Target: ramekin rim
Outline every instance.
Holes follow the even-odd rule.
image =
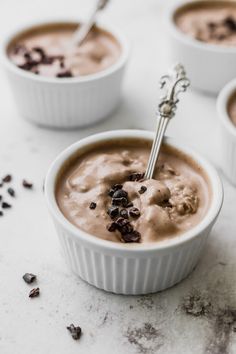
[[[232,54],[236,54],[236,47],[234,46],[228,46],[230,47],[210,43],[202,42],[184,33],[179,29],[174,20],[174,15],[176,11],[182,7],[187,4],[195,3],[205,1],[203,0],[178,0],[177,2],[169,6],[168,7],[166,13],[166,22],[172,35],[176,37],[177,39],[190,46],[192,46],[198,49],[207,51],[212,52],[217,52],[222,54],[225,53]],[[230,2],[235,3],[233,0],[227,0],[227,2]],[[218,2],[222,2],[222,0],[214,0]]]
[[[146,252],[154,252],[163,249],[167,249],[182,245],[198,236],[202,232],[215,220],[220,211],[223,201],[223,188],[221,180],[214,167],[204,158],[190,148],[182,145],[172,138],[166,138],[167,143],[179,149],[185,153],[190,155],[194,160],[200,164],[205,172],[206,172],[211,184],[212,190],[212,198],[210,207],[207,213],[200,223],[180,236],[176,236],[172,238],[154,243],[148,244],[140,244],[135,247],[127,247],[127,245],[122,243],[117,243],[101,239],[84,231],[79,229],[67,220],[58,207],[55,196],[55,180],[58,172],[63,163],[76,151],[82,146],[89,145],[95,142],[108,140],[118,138],[137,138],[152,139],[154,135],[153,132],[141,130],[127,130],[113,130],[91,135],[76,142],[60,153],[51,165],[47,174],[45,181],[45,195],[48,207],[50,212],[57,221],[61,225],[77,238],[82,240],[88,243],[108,249],[126,252],[133,254],[133,252],[139,253]]]
[[[227,106],[230,98],[233,93],[236,92],[236,78],[235,78],[229,82],[223,87],[218,96],[217,101],[217,109],[219,118],[224,127],[226,128],[228,132],[236,138],[236,128],[230,118],[228,113]]]
[[[1,43],[1,49],[0,53],[1,61],[5,67],[9,70],[13,72],[17,75],[29,80],[31,80],[42,83],[55,84],[62,85],[85,83],[95,81],[101,79],[110,75],[117,71],[124,66],[128,59],[130,50],[129,46],[128,41],[122,31],[104,21],[97,21],[98,27],[107,31],[111,33],[118,41],[121,47],[121,52],[120,56],[114,64],[103,70],[99,72],[92,74],[81,76],[69,78],[64,78],[48,77],[41,75],[36,75],[32,73],[19,68],[10,60],[7,54],[7,48],[12,39],[18,34],[26,30],[34,27],[47,25],[57,23],[79,23],[81,19],[70,17],[65,18],[55,18],[28,22],[9,32],[9,33]]]

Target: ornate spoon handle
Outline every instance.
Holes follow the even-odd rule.
[[[110,0],[98,0],[97,4],[94,10],[87,21],[80,27],[77,29],[73,35],[73,40],[77,45],[78,46],[81,44],[88,34],[95,22],[96,16],[98,12],[104,9],[109,1]]]
[[[170,72],[170,73],[161,77],[160,84],[161,89],[166,87],[166,93],[163,98],[162,96],[156,113],[158,120],[157,128],[155,137],[153,142],[151,151],[147,167],[144,178],[147,179],[151,179],[153,175],[156,164],[159,154],[163,138],[168,124],[170,119],[174,117],[176,110],[178,101],[178,96],[180,92],[185,92],[187,88],[190,84],[190,82],[186,75],[184,68],[181,64],[177,64]]]

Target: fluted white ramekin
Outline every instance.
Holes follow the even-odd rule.
[[[81,127],[92,124],[101,120],[110,114],[116,107],[119,102],[121,94],[121,86],[125,68],[128,57],[128,45],[126,39],[116,30],[104,25],[97,25],[112,34],[120,44],[121,48],[121,55],[113,65],[102,71],[94,74],[79,77],[69,78],[50,78],[34,74],[21,69],[11,62],[7,54],[7,49],[10,42],[18,35],[31,28],[56,23],[76,23],[76,21],[67,21],[59,21],[41,22],[18,29],[5,40],[2,47],[2,61],[6,69],[18,110],[23,117],[32,122],[43,126],[63,128]]]
[[[225,175],[229,180],[230,182],[236,186],[236,128],[230,119],[228,112],[228,104],[232,94],[236,93],[236,79],[234,79],[225,86],[221,91],[218,97],[217,103],[217,107],[218,113],[220,120],[221,147],[221,164],[222,170]]]
[[[217,94],[224,85],[235,77],[236,77],[236,47],[229,47],[205,43],[193,38],[189,35],[184,33],[179,29],[174,20],[176,12],[182,7],[188,4],[201,2],[203,1],[188,1],[176,2],[169,8],[166,14],[166,21],[169,37],[169,43],[171,59],[180,62],[184,65],[190,79],[193,87],[210,93]],[[226,1],[228,2],[233,2],[235,1]],[[213,1],[217,2],[218,0]]]
[[[58,173],[66,160],[76,152],[95,143],[120,138],[138,138],[152,140],[154,136],[152,132],[135,130],[121,130],[117,131],[110,131],[90,136],[74,144],[61,153],[53,163],[47,175],[45,183],[45,190],[47,203],[55,224],[65,258],[72,270],[83,279],[89,283],[101,289],[115,293],[136,295],[156,292],[172,286],[180,281],[190,273],[196,264],[204,248],[209,233],[216,220],[222,204],[223,195],[222,184],[214,168],[205,160],[190,149],[185,147],[169,138],[165,139],[167,143],[192,157],[205,171],[209,179],[212,191],[212,200],[206,216],[197,226],[180,236],[153,244],[129,244],[117,243],[101,239],[91,235],[77,228],[66,219],[58,207],[55,196],[55,185]]]

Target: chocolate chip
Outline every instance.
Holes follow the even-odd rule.
[[[29,284],[33,283],[36,279],[36,275],[35,275],[31,273],[25,273],[23,276],[24,281],[28,284]]]
[[[236,22],[233,17],[229,16],[230,17],[225,18],[223,22],[226,27],[228,27],[228,29],[234,32],[235,30],[236,32]]]
[[[132,207],[129,211],[129,216],[133,218],[137,218],[140,217],[140,212],[138,208],[134,207]]]
[[[106,226],[108,231],[110,232],[114,232],[117,228],[117,224],[114,222],[107,224],[107,226]]]
[[[133,203],[131,202],[129,202],[126,207],[128,208],[133,207]]]
[[[128,219],[128,211],[125,209],[121,209],[120,212],[120,217],[122,217],[126,219]]]
[[[39,296],[40,292],[40,289],[38,288],[34,288],[30,291],[29,296],[31,298],[33,298]]]
[[[96,209],[97,204],[95,202],[91,202],[89,208],[93,210]]]
[[[69,332],[70,332],[73,339],[75,340],[79,340],[81,336],[82,332],[81,327],[79,326],[75,327],[73,324],[69,324],[71,325],[66,327]]]
[[[129,176],[129,180],[132,181],[139,181],[144,178],[144,173],[133,173]]]
[[[121,189],[119,189],[115,191],[113,195],[113,198],[126,198],[127,200],[128,194],[125,190]]]
[[[24,70],[29,71],[34,67],[38,65],[38,62],[33,60],[29,61],[27,61],[27,62],[21,65],[18,65],[19,68]]]
[[[23,187],[28,188],[26,189],[31,189],[33,186],[33,184],[29,182],[24,179],[22,182]]]
[[[2,180],[3,182],[7,183],[11,182],[12,178],[13,177],[9,174],[5,176]]]
[[[44,56],[42,59],[41,64],[47,65],[51,65],[53,63],[54,59],[53,57],[48,56]]]
[[[116,222],[117,228],[120,232],[123,235],[129,233],[131,233],[133,231],[133,227],[127,219],[121,217],[119,218],[118,218]]]
[[[4,215],[2,211],[0,211],[0,216],[3,216]]]
[[[116,184],[112,186],[108,193],[108,194],[111,198],[115,192],[116,191],[123,188],[122,184]]]
[[[109,207],[107,212],[109,216],[113,219],[118,216],[119,212],[119,208],[117,207],[111,206],[113,207]]]
[[[71,71],[68,70],[57,74],[56,76],[59,78],[63,78],[72,77],[73,76]]]
[[[141,238],[141,234],[137,231],[136,232],[135,230],[130,233],[126,234],[122,234],[121,239],[122,237],[122,240],[126,243],[136,243],[140,242]]]
[[[112,186],[112,188],[115,192],[116,191],[123,188],[123,185],[121,184],[116,184]]]
[[[0,183],[0,187],[3,187],[3,183]]]
[[[2,208],[4,209],[11,208],[11,205],[9,203],[5,202],[2,203]]]
[[[0,195],[0,202],[2,199],[2,195]]]
[[[128,203],[128,200],[126,198],[122,197],[123,198],[113,198],[112,201],[112,205],[117,206],[121,206],[126,207]]]
[[[142,194],[146,192],[147,188],[146,186],[141,186],[139,192],[138,190],[139,194]]]
[[[47,57],[46,56],[44,49],[40,47],[35,47],[31,49],[33,50],[31,51],[34,51],[38,53],[39,55],[40,53],[41,58]]]
[[[7,190],[10,196],[15,197],[15,192],[13,188],[8,188],[8,190]]]
[[[27,61],[31,61],[32,60],[31,56],[29,52],[25,52],[23,56],[24,56],[24,57]]]

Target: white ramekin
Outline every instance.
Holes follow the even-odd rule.
[[[76,21],[68,20],[53,21],[35,23],[19,29],[9,36],[4,42],[2,46],[2,61],[6,69],[15,100],[19,111],[23,117],[32,122],[43,126],[63,128],[81,127],[92,124],[108,116],[115,108],[119,102],[121,94],[121,87],[124,71],[128,56],[128,45],[125,38],[116,30],[109,26],[97,24],[99,27],[111,33],[118,41],[121,47],[121,54],[118,60],[110,67],[98,73],[81,77],[69,78],[49,78],[33,74],[19,68],[13,63],[9,59],[6,51],[9,44],[15,36],[31,28],[43,25],[58,23],[76,23]]]
[[[59,170],[66,160],[77,151],[94,143],[120,138],[141,138],[152,140],[154,136],[152,132],[135,130],[120,130],[118,131],[110,131],[90,136],[74,144],[61,153],[53,163],[47,175],[45,183],[45,191],[47,203],[55,224],[65,258],[72,270],[83,279],[89,283],[101,289],[115,293],[136,295],[156,292],[172,286],[187,276],[195,266],[204,248],[209,233],[219,213],[222,203],[223,195],[222,184],[214,168],[198,154],[169,138],[166,139],[167,143],[190,155],[205,171],[210,181],[212,192],[212,201],[206,216],[197,226],[180,236],[153,244],[140,244],[130,245],[103,240],[89,234],[77,228],[66,219],[59,209],[55,197],[55,183]]]
[[[210,44],[199,41],[184,33],[179,29],[175,23],[174,18],[176,11],[184,5],[199,2],[195,0],[196,1],[183,1],[175,3],[172,7],[169,8],[166,14],[166,21],[169,37],[169,43],[171,58],[172,60],[180,62],[185,66],[187,74],[191,81],[191,85],[195,88],[211,93],[216,94],[222,89],[224,85],[235,77],[236,77],[236,47],[222,47],[224,46]]]
[[[233,93],[236,92],[236,79],[234,79],[225,86],[221,91],[218,97],[217,102],[217,107],[218,113],[220,120],[221,147],[221,164],[222,170],[225,175],[229,180],[230,182],[236,186],[236,128],[229,118],[227,107],[230,98]]]

